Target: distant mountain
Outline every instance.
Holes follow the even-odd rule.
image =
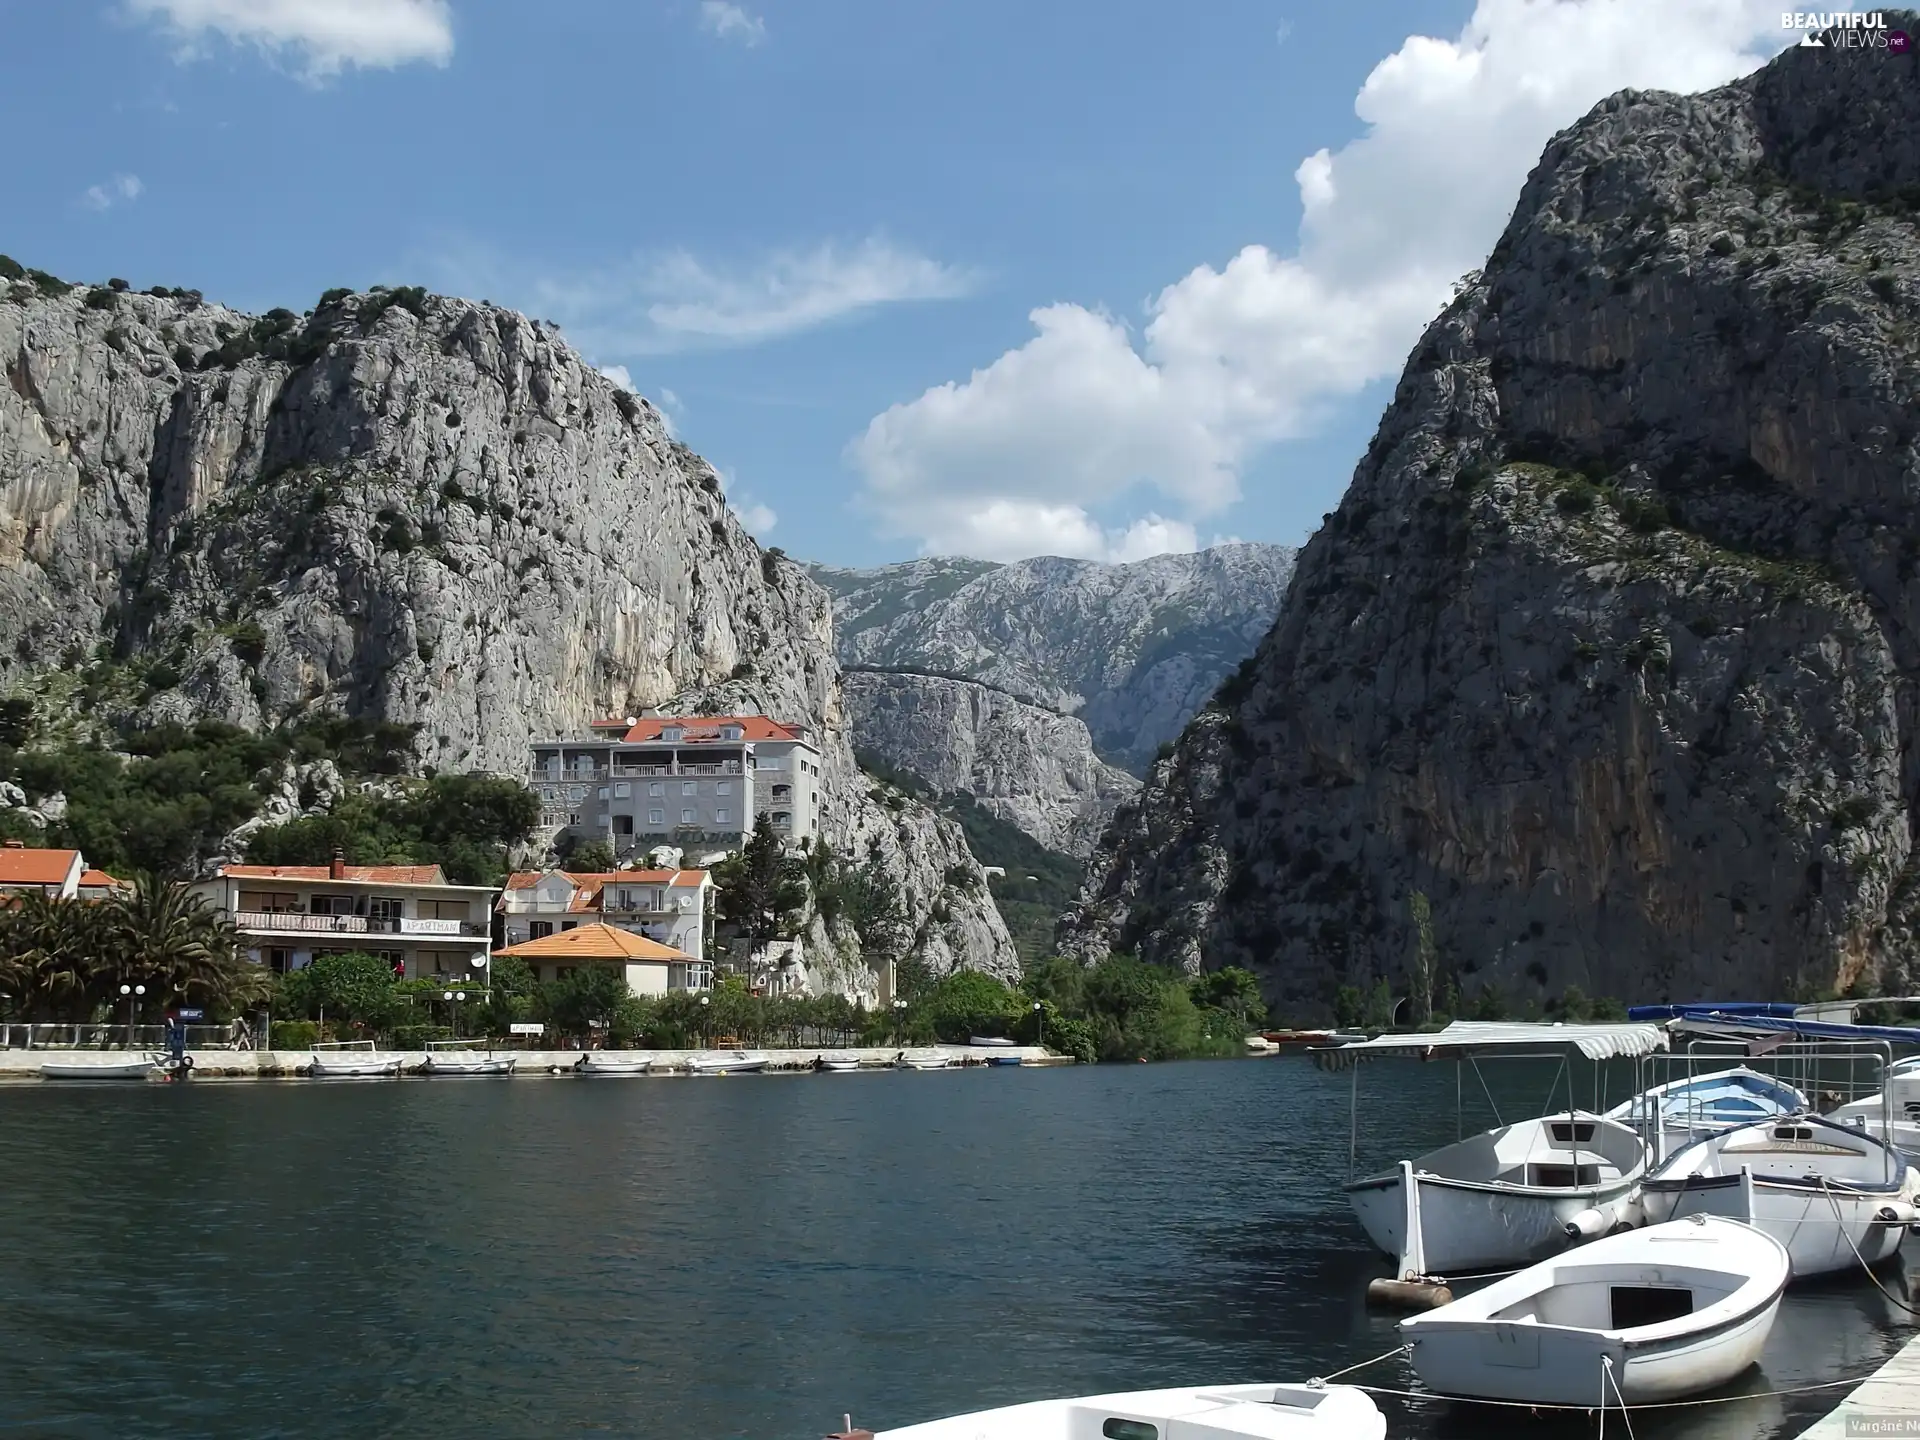
[[[813,565],[809,573],[834,596],[836,648],[842,663],[974,679],[1084,721],[1100,756],[1139,774],[1272,628],[1297,555],[1292,547],[1242,543],[1120,565],[1044,556],[1005,565],[938,557],[865,570]]]

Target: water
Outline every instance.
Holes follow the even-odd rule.
[[[1348,1080],[1288,1060],[1051,1070],[629,1081],[538,1080],[0,1088],[0,1435],[87,1437],[703,1437],[804,1440],[836,1427],[843,1411],[874,1427],[1057,1393],[1320,1374],[1393,1348],[1392,1317],[1365,1311],[1364,1285],[1387,1266],[1369,1254],[1344,1205]],[[1860,1374],[1897,1348],[1910,1321],[1861,1279],[1792,1293],[1751,1391]],[[1365,1141],[1388,1150],[1452,1137],[1453,1068],[1382,1064],[1362,1082],[1373,1095]],[[1844,1392],[1800,1401],[1764,1399],[1634,1422],[1641,1439],[1792,1435]],[[1593,1425],[1423,1401],[1390,1410],[1392,1436],[1592,1435]],[[1356,1378],[1407,1385],[1397,1362]]]

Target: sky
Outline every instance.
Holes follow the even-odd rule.
[[[590,362],[649,397],[725,477],[730,502],[757,537],[800,558],[864,566],[929,554],[1130,559],[1235,539],[1301,543],[1337,503],[1421,330],[1495,242],[1549,136],[1620,87],[1701,90],[1752,70],[1788,41],[1779,8],[1752,0],[1209,0],[1208,5],[928,0],[0,0],[0,122],[10,136],[0,251],[71,280],[186,286],[243,309],[308,308],[327,287],[414,284],[511,305],[557,322]]]

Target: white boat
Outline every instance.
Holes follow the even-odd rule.
[[[158,1063],[151,1055],[132,1058],[117,1058],[109,1060],[96,1060],[67,1057],[44,1060],[39,1067],[41,1076],[50,1080],[146,1080],[157,1069]]]
[[[1828,1112],[1826,1118],[1886,1140],[1910,1156],[1920,1156],[1920,1055],[1896,1061],[1886,1073],[1884,1091],[1840,1106]]]
[[[1239,1385],[1153,1390],[1030,1402],[876,1432],[873,1440],[1092,1440],[1095,1436],[1117,1440],[1237,1440],[1385,1440],[1385,1419],[1369,1396],[1352,1386],[1312,1384]]]
[[[1400,1321],[1401,1334],[1411,1345],[1410,1362],[1427,1388],[1451,1396],[1599,1408],[1669,1401],[1713,1388],[1737,1376],[1757,1360],[1775,1319],[1790,1270],[1786,1249],[1772,1236],[1734,1221],[1701,1216],[1617,1234],[1519,1272],[1440,1308]]]
[[[434,1076],[507,1076],[513,1073],[517,1060],[515,1056],[497,1056],[485,1053],[435,1052],[428,1055],[425,1065],[425,1073]]]
[[[1741,1126],[1702,1139],[1677,1151],[1644,1179],[1638,1203],[1650,1224],[1699,1215],[1722,1216],[1745,1222],[1771,1235],[1788,1249],[1795,1278],[1872,1265],[1893,1256],[1909,1226],[1920,1220],[1920,1173],[1907,1165],[1905,1157],[1876,1137],[1820,1117],[1804,1114]]]
[[[1748,1123],[1807,1110],[1807,1096],[1788,1083],[1742,1065],[1702,1075],[1685,1076],[1654,1086],[1605,1112],[1607,1117],[1638,1129],[1650,1140],[1656,1164],[1676,1149],[1706,1135]]]
[[[616,1052],[594,1051],[585,1055],[575,1068],[579,1075],[593,1077],[625,1078],[657,1073],[654,1067],[660,1063],[657,1058],[642,1052]]]
[[[895,1068],[919,1071],[932,1071],[952,1068],[955,1062],[951,1055],[937,1051],[926,1051],[922,1052],[903,1052],[893,1061]]]
[[[1003,1037],[993,1037],[971,1036],[968,1041],[969,1046],[976,1047],[999,1048],[1014,1047],[1017,1042],[1009,1038]]]
[[[690,1057],[685,1064],[689,1072],[696,1075],[722,1075],[758,1072],[765,1069],[769,1059],[765,1056],[742,1051],[726,1052],[701,1052]]]
[[[823,1072],[840,1073],[858,1072],[862,1063],[857,1055],[844,1053],[823,1053],[816,1058],[816,1068]]]
[[[400,1075],[403,1062],[400,1056],[383,1056],[371,1051],[315,1051],[312,1056],[309,1069],[310,1078],[332,1080],[363,1080],[396,1078]]]
[[[1628,1126],[1592,1113],[1576,1110],[1511,1124],[1478,1134],[1345,1187],[1358,1219],[1377,1248],[1395,1257],[1407,1254],[1408,1183],[1413,1184],[1424,1259],[1419,1274],[1444,1275],[1529,1263],[1564,1249],[1569,1242],[1566,1226],[1585,1211],[1614,1207],[1626,1200],[1647,1171],[1648,1151],[1638,1134]]]
[[[688,1062],[684,1057],[670,1056],[656,1056],[647,1063],[647,1073],[654,1075],[662,1075],[684,1073],[688,1070]]]

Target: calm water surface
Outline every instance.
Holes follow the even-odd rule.
[[[0,1088],[0,1434],[60,1437],[742,1437],[803,1440],[836,1427],[843,1410],[874,1428],[1044,1395],[1182,1383],[1310,1377],[1392,1348],[1392,1317],[1367,1313],[1361,1294],[1387,1263],[1370,1255],[1344,1204],[1348,1081],[1292,1060],[1048,1070],[625,1081],[544,1080]],[[1910,1334],[1908,1318],[1863,1280],[1792,1292],[1751,1391],[1860,1374]],[[1452,1068],[1380,1065],[1366,1074],[1365,1146],[1411,1154],[1453,1134]],[[1641,1439],[1792,1436],[1844,1392],[1799,1400],[1764,1398],[1634,1422]],[[1390,1403],[1393,1436],[1584,1435],[1593,1427],[1424,1401]],[[1404,1387],[1410,1376],[1395,1362],[1356,1378]]]

